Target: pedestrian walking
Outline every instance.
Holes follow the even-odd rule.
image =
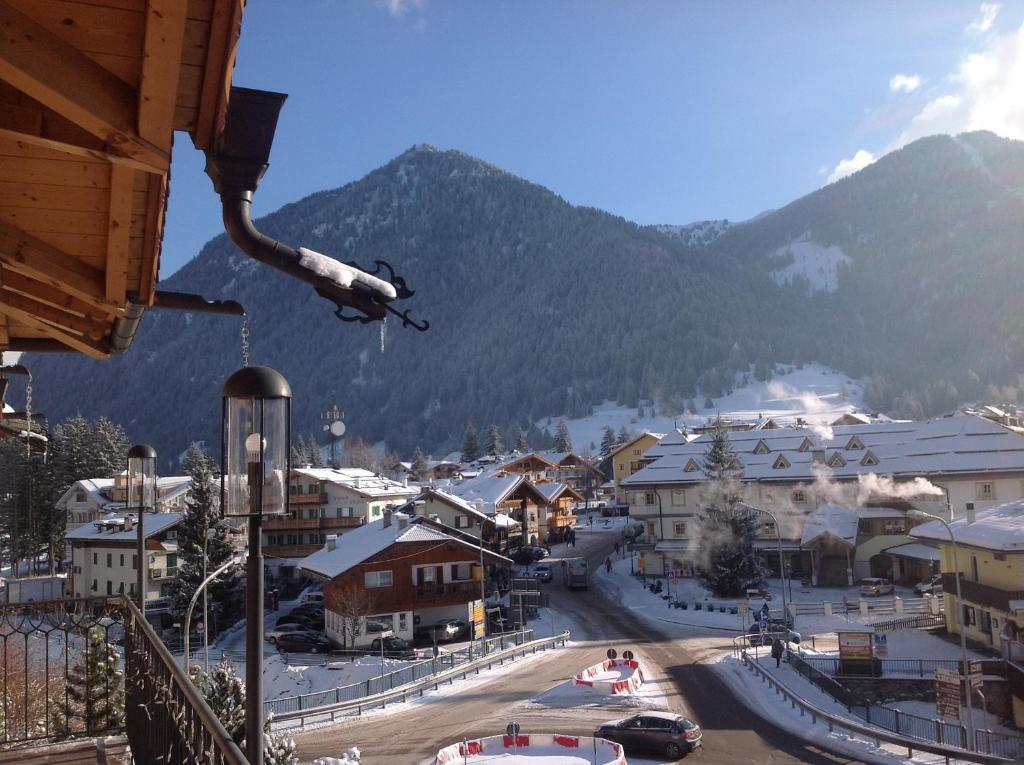
[[[610,557],[608,557],[605,562],[606,570],[609,574],[611,572],[612,568],[612,561]]]
[[[615,542],[614,547],[614,551],[616,555],[619,555],[620,551],[620,546],[619,542]]]
[[[776,668],[780,667],[780,663],[785,649],[783,642],[778,636],[772,641],[771,651],[771,655],[776,661]]]

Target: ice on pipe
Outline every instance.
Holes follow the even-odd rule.
[[[352,289],[354,284],[359,284],[376,293],[386,299],[391,300],[397,298],[397,292],[392,284],[332,258],[305,248],[299,248],[298,252],[300,256],[299,266],[332,281],[338,286],[347,289]]]

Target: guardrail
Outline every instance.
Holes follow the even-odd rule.
[[[361,715],[363,710],[378,707],[384,708],[389,701],[399,700],[404,703],[411,695],[418,693],[421,697],[431,686],[436,689],[446,681],[450,684],[456,679],[463,679],[471,673],[478,673],[484,668],[490,669],[496,663],[503,665],[506,661],[514,661],[518,654],[520,657],[565,644],[571,633],[567,630],[559,635],[527,642],[481,656],[471,661],[435,673],[395,688],[349,700],[344,700],[275,713],[273,721],[275,725],[280,723],[298,721],[299,727],[304,726],[306,718],[326,716],[333,722],[338,716],[353,714]],[[318,694],[307,694],[304,699]],[[269,706],[275,702],[267,702],[268,712]]]
[[[884,658],[872,660],[871,667],[880,671],[879,675],[867,673],[863,676],[902,675],[933,678],[936,669],[945,669],[963,674],[960,660],[952,659],[895,659]],[[841,676],[841,660],[836,656],[813,656],[798,652],[801,660],[817,670],[832,676]],[[988,675],[1006,676],[1006,669],[1004,660],[981,660],[982,673]]]
[[[871,625],[876,632],[884,632],[945,626],[945,619],[943,615],[922,614],[914,616],[910,616],[883,622],[878,622]]]
[[[945,757],[948,765],[950,758],[987,765],[995,765],[1001,763],[1009,764],[1015,762],[1012,758],[970,751],[959,747],[928,742],[911,736],[894,733],[881,728],[858,723],[827,712],[806,701],[793,691],[775,678],[755,660],[748,656],[746,648],[739,648],[742,662],[786,700],[790,702],[792,709],[800,708],[801,716],[810,716],[812,724],[823,723],[828,726],[828,732],[844,731],[871,739],[880,747],[883,742],[907,748],[908,757],[912,757],[915,751],[939,755]]]

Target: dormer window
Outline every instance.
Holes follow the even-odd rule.
[[[859,463],[863,466],[877,466],[879,462],[878,458],[869,450],[868,450],[863,457]]]
[[[700,467],[695,460],[691,458],[688,462],[684,468],[684,472],[700,472]]]
[[[773,465],[773,469],[784,469],[790,467],[790,463],[785,456],[780,454],[775,461]]]
[[[831,456],[828,461],[828,465],[833,468],[838,468],[843,467],[847,464],[846,461],[839,452],[834,452]]]
[[[814,444],[809,438],[805,438],[801,444],[799,448],[799,452],[806,452],[810,451],[814,448]]]
[[[767,454],[771,451],[767,445],[763,440],[759,440],[753,450],[753,453],[760,455]]]
[[[845,449],[848,450],[863,450],[865,447],[862,441],[857,435],[853,435],[846,444]]]

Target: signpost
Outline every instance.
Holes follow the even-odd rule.
[[[878,658],[885,658],[888,656],[887,635],[884,633],[876,633],[873,637],[874,656]]]
[[[936,704],[938,716],[942,718],[961,720],[961,676],[957,671],[942,669],[936,669]]]
[[[737,603],[737,611],[741,619],[741,625],[745,630],[747,616],[749,612],[749,604],[744,601]]]
[[[875,633],[864,631],[844,631],[837,633],[839,649],[840,669],[844,674],[875,674],[875,666],[873,649],[874,643],[873,638]]]
[[[381,674],[380,693],[384,692],[385,660],[385,645],[386,639],[393,636],[394,632],[391,629],[380,631],[379,635],[381,650]]]

